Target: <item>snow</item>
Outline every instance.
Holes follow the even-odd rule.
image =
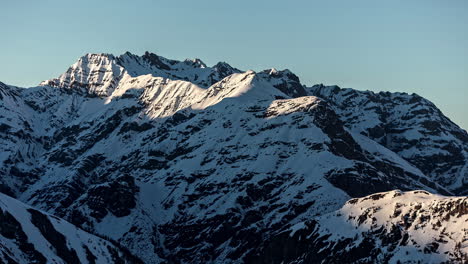
[[[51,216],[44,212],[40,212],[46,215],[53,226],[58,232],[65,236],[67,243],[67,247],[75,251],[81,263],[88,263],[84,246],[88,248],[96,258],[96,263],[108,263],[113,259],[107,247],[114,248],[111,243],[77,228],[73,225],[61,219]],[[48,263],[65,263],[62,259],[58,257],[51,244],[30,221],[31,217],[28,210],[32,208],[12,198],[0,193],[0,210],[10,213],[16,220],[20,222],[22,229],[27,236],[28,240],[34,247],[38,251],[46,258]],[[20,263],[27,263],[28,259],[23,255],[22,249],[17,246],[13,241],[0,236],[1,245],[0,252],[7,255]],[[9,255],[9,252],[14,253]]]
[[[315,85],[306,89],[310,95],[315,95],[331,103],[339,116],[349,129],[356,134],[362,134],[383,145],[425,173],[433,182],[437,182],[450,190],[460,190],[463,186],[463,182],[468,182],[468,173],[463,169],[468,162],[466,147],[468,142],[468,136],[466,132],[448,119],[441,112],[433,103],[415,94],[382,92],[377,93],[333,86]],[[380,132],[374,135],[369,134],[371,129],[379,128]]]
[[[304,221],[317,218],[323,223],[321,232],[331,232],[331,238],[352,237],[376,227],[371,223],[357,224],[346,217],[364,213],[365,208],[384,207],[375,214],[379,225],[396,222],[390,216],[395,202],[406,204],[408,212],[415,206],[410,203],[428,203],[434,207],[447,198],[434,195],[430,203],[422,194],[410,193],[380,201],[360,200],[359,204],[363,209],[349,204],[350,195],[327,180],[326,175],[350,170],[346,177],[364,179],[354,168],[363,164],[374,169],[373,162],[379,162],[415,176],[402,183],[383,168],[375,168],[376,174],[394,185],[409,188],[422,188],[435,194],[445,188],[437,184],[430,188],[416,179],[432,179],[432,175],[426,175],[406,158],[420,153],[442,153],[438,147],[392,151],[392,144],[369,138],[366,130],[382,123],[377,111],[365,110],[366,107],[380,107],[379,103],[366,103],[365,98],[349,99],[346,95],[354,90],[346,89],[332,99],[319,97],[334,96],[335,87],[323,88],[322,96],[298,96],[287,90],[277,88],[294,82],[291,71],[271,69],[261,72],[248,71],[242,72],[224,63],[209,67],[199,60],[174,61],[158,56],[157,60],[168,68],[141,57],[127,53],[120,56],[105,54],[87,54],[58,78],[43,82],[42,86],[19,90],[4,97],[2,112],[8,113],[11,120],[0,119],[15,129],[27,131],[26,138],[7,139],[0,147],[0,163],[10,158],[15,160],[15,166],[39,175],[26,184],[10,174],[5,177],[18,199],[50,213],[70,219],[72,213],[80,212],[87,220],[86,229],[113,238],[149,262],[161,262],[154,250],[162,250],[165,242],[177,239],[177,235],[162,235],[157,227],[179,224],[184,232],[194,223],[206,223],[215,218],[231,214],[240,217],[239,225],[250,211],[262,211],[260,219],[245,224],[240,230],[253,229],[268,236],[284,228],[291,228],[291,237],[299,230],[305,228]],[[136,205],[128,215],[118,217],[109,211],[102,219],[94,216],[88,191],[93,188],[109,186],[115,178],[130,174],[139,190],[135,194]],[[332,129],[342,129],[361,149],[362,159],[346,158],[330,149],[335,140],[343,143],[345,138],[328,133],[320,123],[333,121],[334,116],[326,113],[338,113],[346,128],[337,121]],[[76,248],[83,239],[98,242],[88,234],[63,221],[51,220],[60,232],[66,233],[71,247]],[[253,199],[248,186],[253,186],[255,194],[271,188],[269,192],[246,207],[239,203],[240,198]],[[227,261],[226,256],[233,251],[228,240],[218,246],[219,262]],[[412,140],[424,137],[419,126],[406,130],[399,135]],[[429,236],[412,229],[411,234],[420,244],[441,231],[428,231]],[[410,110],[408,106],[394,106],[395,121]],[[95,155],[102,155],[103,160],[87,167],[81,166]],[[206,243],[218,226],[198,235],[205,239],[200,244]],[[147,169],[145,165],[155,160],[165,164],[161,167]],[[65,209],[61,202],[75,191],[76,195]],[[61,158],[72,157],[69,163],[52,159],[56,153]],[[22,121],[28,121],[33,129],[28,132]],[[138,128],[124,130],[127,124],[136,124]],[[305,209],[296,215],[294,211],[304,205]],[[28,231],[40,237],[32,226]],[[346,109],[338,108],[338,104],[349,105]],[[452,233],[453,242],[460,239]],[[371,92],[362,92],[366,96],[372,96]],[[175,248],[173,254],[177,254],[181,248]],[[57,256],[49,252],[50,259]],[[219,75],[227,69],[227,75]],[[396,101],[400,95],[392,95]],[[467,172],[466,165],[461,173]],[[82,259],[83,252],[77,251]]]
[[[305,222],[300,222],[294,225],[290,228],[290,237],[294,236],[295,233],[299,230],[306,228]]]
[[[439,218],[437,208],[444,207],[451,202],[457,202],[464,206],[468,205],[468,199],[465,197],[446,197],[438,195],[430,194],[424,191],[416,191],[406,192],[393,191],[391,192],[374,194],[374,195],[382,195],[384,197],[376,200],[370,197],[360,198],[356,204],[348,203],[336,213],[320,217],[319,221],[324,232],[332,233],[331,240],[337,239],[343,236],[350,238],[357,236],[361,233],[383,226],[389,231],[392,225],[401,225],[401,217],[393,217],[397,205],[401,205],[397,208],[401,211],[400,216],[416,214],[415,221],[413,225],[407,230],[413,242],[419,245],[424,246],[435,240],[441,235],[440,230],[444,229],[445,238],[448,242],[439,244],[438,254],[432,254],[431,261],[440,257],[446,260],[447,256],[443,256],[444,251],[453,252],[456,243],[462,243],[462,252],[468,255],[468,243],[465,239],[468,233],[466,226],[466,222],[468,222],[468,215],[466,214],[459,217],[455,215],[448,219]],[[363,224],[357,223],[358,217],[367,212],[371,212]],[[428,221],[417,224],[418,219],[424,216],[431,216]],[[442,226],[436,229],[433,228],[438,221],[442,221]],[[396,248],[396,252],[405,252],[406,248]],[[396,255],[394,259],[400,259],[401,255]],[[419,205],[422,209],[417,209]]]
[[[468,221],[468,214],[450,213],[453,209],[466,207],[468,203],[468,197],[448,197],[432,194],[425,191],[417,191],[403,192],[396,190],[391,192],[377,193],[366,197],[349,200],[340,210],[314,218],[317,223],[316,230],[310,230],[310,236],[305,239],[311,239],[312,234],[318,234],[329,242],[343,241],[349,239],[346,249],[348,251],[355,247],[359,246],[365,236],[384,228],[387,232],[387,242],[383,243],[382,236],[375,236],[375,246],[391,257],[388,263],[405,263],[409,261],[429,263],[451,262],[455,254],[468,254],[468,243],[466,239],[468,232],[466,225]],[[300,230],[307,230],[308,228],[304,221],[291,227],[288,231],[291,238]],[[409,234],[409,239],[403,244],[403,239],[392,237],[391,230],[396,227],[404,234]],[[424,253],[424,248],[433,243],[438,243],[437,249],[431,254]],[[414,220],[409,227],[405,227],[404,218],[409,216]],[[395,243],[399,245],[392,248],[391,243]],[[460,245],[459,249],[455,248],[458,243]],[[398,209],[399,215],[394,214]]]

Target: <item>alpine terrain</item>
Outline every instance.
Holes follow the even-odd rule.
[[[26,89],[0,83],[0,263],[468,263],[468,133],[447,118],[433,103],[415,94],[361,91],[321,85],[306,86],[289,70],[242,71],[222,61],[210,67],[198,59],[172,60],[147,52],[141,57],[128,52],[119,56],[108,54],[86,54],[61,75]]]

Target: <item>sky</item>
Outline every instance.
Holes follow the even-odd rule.
[[[81,56],[87,53],[111,53],[118,55],[128,51],[141,56],[146,50],[171,59],[200,58],[210,66],[221,60],[243,70],[261,70],[269,68],[289,69],[299,76],[303,84],[310,85],[320,83],[364,90],[416,93],[432,101],[453,121],[468,130],[468,1],[464,0],[401,0],[387,1],[365,0],[333,0],[325,1],[303,0],[278,1],[244,0],[231,1],[185,0],[168,1],[148,0],[92,0],[73,1],[69,0],[18,0],[12,1],[0,0],[1,7],[0,26],[0,82],[25,87],[36,86],[40,81],[56,77],[62,73]]]

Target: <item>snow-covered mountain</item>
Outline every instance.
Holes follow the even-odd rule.
[[[429,170],[410,158],[424,152],[408,147],[402,151],[378,137],[369,134],[362,124],[357,126],[337,100],[331,99],[318,87],[307,88],[301,84],[298,77],[288,70],[241,71],[222,62],[210,68],[198,59],[181,61],[170,60],[151,53],[140,56],[126,53],[120,56],[105,54],[89,54],[82,57],[58,78],[42,82],[40,86],[26,89],[0,84],[0,149],[0,191],[36,208],[66,220],[80,228],[112,239],[147,263],[237,263],[248,262],[265,253],[261,249],[264,241],[274,240],[277,234],[297,224],[330,214],[343,207],[349,199],[397,189],[407,191],[423,189],[437,195],[465,194],[466,161],[451,164],[454,170]],[[433,137],[424,138],[424,146],[436,147],[425,140],[467,148],[467,142],[459,139],[467,136],[465,131],[448,121],[440,125],[450,133],[442,139]],[[353,112],[363,124],[372,123],[374,116],[365,108],[355,108]],[[406,101],[393,100],[393,105],[381,104],[387,111],[398,113],[410,103]]]

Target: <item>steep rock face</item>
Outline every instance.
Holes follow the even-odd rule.
[[[86,232],[77,228],[71,224],[63,220],[32,208],[12,198],[0,193],[0,262],[5,263],[123,263],[142,263],[139,259],[133,256],[116,244]]]
[[[289,70],[285,70],[279,71],[273,68],[273,69],[262,71],[259,75],[268,80],[273,86],[281,91],[286,94],[290,95],[291,97],[295,97],[306,96],[307,94],[304,88],[300,82],[298,77]]]
[[[465,263],[468,259],[468,231],[466,223],[468,222],[468,197],[446,197],[434,195],[424,191],[417,191],[407,192],[393,191],[384,193],[377,193],[366,197],[351,199],[339,210],[296,225],[266,242],[258,255],[252,257],[250,261],[258,263]]]
[[[449,194],[447,190],[404,159],[361,133],[349,128],[333,103],[314,96],[304,96],[308,92],[291,71],[239,72],[223,62],[211,68],[199,60],[174,61],[150,53],[140,56],[127,53],[118,57],[104,54],[91,54],[84,57],[59,78],[44,82],[44,86],[22,89],[4,86],[15,93],[14,104],[1,110],[5,116],[19,115],[11,120],[25,120],[32,124],[31,138],[39,138],[32,149],[30,141],[18,145],[30,150],[29,163],[23,166],[22,188],[9,188],[18,199],[62,218],[80,227],[116,240],[148,263],[170,262],[217,263],[232,263],[247,262],[259,253],[256,249],[278,232],[292,225],[337,210],[350,198],[395,189],[407,190],[424,189],[434,193]],[[10,184],[13,177],[4,161],[0,166],[5,171],[4,182]],[[3,144],[5,151],[16,153],[15,144]],[[4,135],[11,137],[9,129]]]
[[[110,54],[88,54],[82,57],[63,74],[55,79],[42,82],[41,85],[46,85],[54,87],[65,88],[74,90],[89,94],[100,96],[104,96],[111,93],[121,78],[124,76],[125,72],[124,68],[117,63],[115,57]]]
[[[418,168],[434,181],[448,188],[456,193],[466,195],[468,188],[468,133],[452,122],[431,102],[415,94],[381,92],[375,93],[368,91],[359,91],[351,89],[342,89],[336,86],[329,86],[317,85],[307,89],[309,93],[327,100],[333,105],[335,110],[348,128],[355,132],[360,133],[376,141],[395,152]]]
[[[24,191],[24,187],[38,179],[39,175],[32,169],[35,165],[34,161],[38,158],[37,154],[42,148],[42,140],[41,136],[42,128],[40,123],[35,120],[35,111],[27,105],[21,96],[22,89],[10,86],[0,83],[0,165],[0,173],[2,176],[0,179],[0,192],[6,193],[13,196],[17,192]],[[39,132],[36,135],[35,131]]]

